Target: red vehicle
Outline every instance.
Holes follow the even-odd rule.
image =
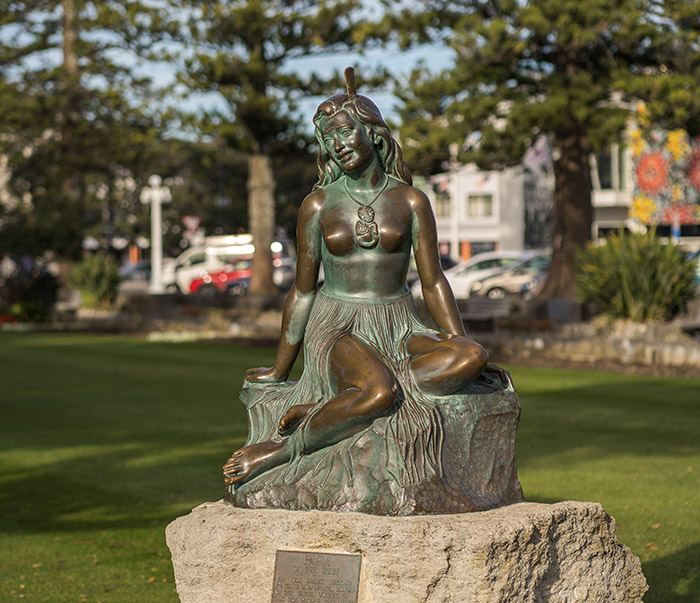
[[[223,270],[204,274],[201,276],[192,280],[189,287],[189,292],[193,294],[210,295],[219,292],[225,292],[229,290],[231,284],[250,279],[252,272],[252,258],[241,259],[239,258],[232,262]]]

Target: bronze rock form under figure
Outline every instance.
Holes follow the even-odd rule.
[[[514,502],[522,498],[514,460],[515,431],[520,409],[508,372],[488,363],[485,350],[466,335],[452,292],[440,268],[435,221],[428,198],[412,185],[400,148],[372,100],[356,94],[353,70],[346,70],[347,94],[334,95],[319,106],[313,120],[318,144],[318,182],[302,204],[299,215],[297,275],[284,307],[281,336],[274,367],[249,369],[241,398],[249,411],[250,433],[247,445],[234,453],[224,466],[225,499],[237,506],[356,511],[392,515],[472,511]],[[420,322],[405,281],[413,250],[426,305],[439,330],[431,330]],[[305,367],[297,384],[285,381],[303,344]],[[323,287],[316,288],[321,264],[325,275]]]

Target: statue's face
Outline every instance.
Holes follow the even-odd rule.
[[[358,123],[348,112],[343,110],[329,118],[322,123],[322,135],[324,144],[329,156],[345,172],[351,172],[365,166],[374,156],[375,150],[364,126]]]

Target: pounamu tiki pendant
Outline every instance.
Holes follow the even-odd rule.
[[[358,210],[358,217],[361,219],[356,222],[356,239],[358,244],[364,248],[372,248],[377,245],[379,239],[378,226],[374,219],[375,213],[372,207],[368,206],[361,206]]]

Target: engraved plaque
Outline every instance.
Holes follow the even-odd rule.
[[[272,598],[271,603],[357,603],[361,560],[361,555],[278,550],[276,556]]]

